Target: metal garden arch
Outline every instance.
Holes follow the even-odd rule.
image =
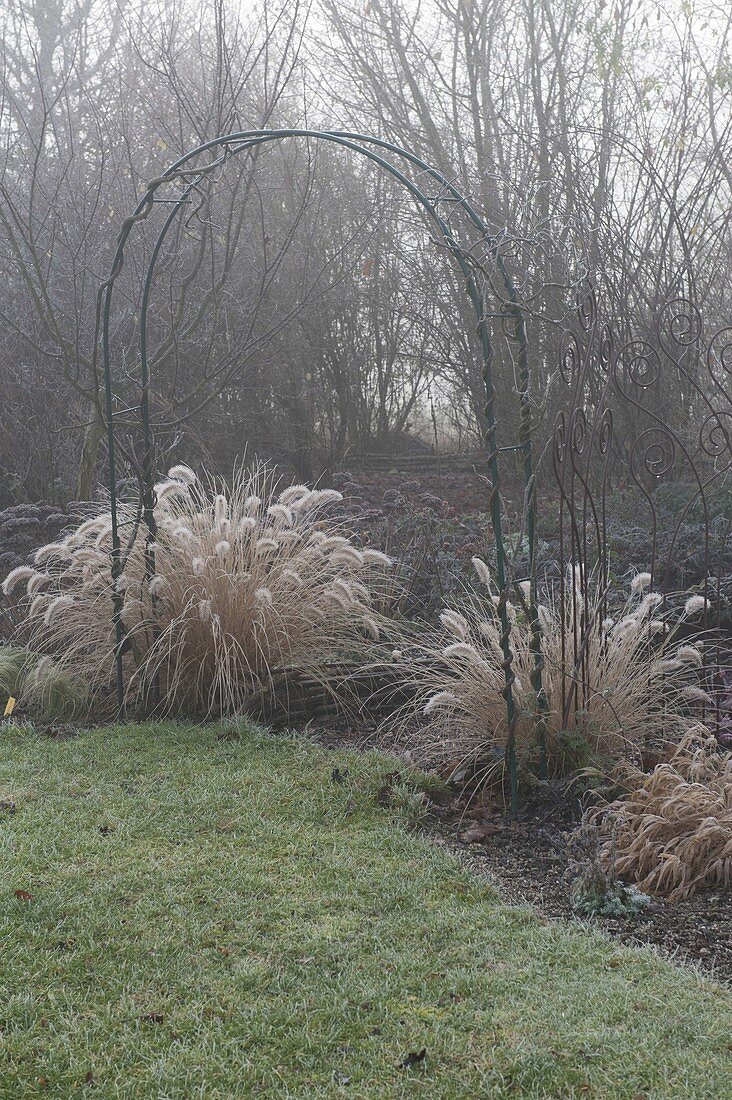
[[[148,529],[148,543],[155,537],[154,494],[155,456],[150,410],[147,318],[154,273],[167,235],[194,190],[232,158],[261,145],[290,138],[329,142],[365,157],[402,185],[439,231],[445,245],[461,271],[474,313],[480,342],[485,393],[485,428],[491,482],[489,509],[496,544],[499,603],[508,743],[508,758],[513,806],[517,804],[516,756],[514,747],[515,707],[509,618],[506,604],[515,579],[505,544],[499,484],[499,453],[507,450],[521,453],[526,487],[526,531],[529,544],[530,602],[534,655],[532,682],[541,714],[543,708],[541,636],[536,606],[535,563],[536,496],[532,451],[527,338],[523,314],[513,285],[499,251],[497,241],[480,215],[449,179],[409,150],[375,137],[354,132],[294,128],[240,131],[221,136],[191,149],[149,183],[135,210],[122,224],[110,273],[100,288],[97,308],[101,331],[112,531],[112,596],[116,651],[117,698],[120,711],[124,708],[123,657],[125,638],[122,596],[118,582],[125,568],[118,518],[115,422],[119,418],[113,384],[110,339],[110,320],[116,280],[125,262],[125,246],[135,226],[149,215],[157,201],[171,206],[157,237],[146,272],[139,318],[140,394],[139,416],[143,440],[141,479],[142,514]],[[518,349],[518,390],[521,418],[520,443],[499,448],[489,318],[499,316],[511,320]],[[500,313],[488,314],[476,274],[476,260],[459,244],[439,206],[441,202],[461,210],[488,247],[506,292]],[[408,165],[440,189],[433,196],[405,173]],[[180,189],[170,198],[159,198],[158,191],[176,183]],[[404,171],[383,154],[396,157],[406,165]],[[202,164],[196,162],[206,154],[213,158]]]

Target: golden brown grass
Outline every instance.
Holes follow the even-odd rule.
[[[675,628],[699,610],[689,602],[672,628],[658,618],[662,595],[646,591],[646,575],[634,580],[617,617],[603,617],[603,593],[577,573],[569,579],[563,612],[558,602],[539,607],[544,662],[543,685],[549,702],[543,723],[550,774],[558,774],[577,763],[577,752],[610,760],[639,759],[642,751],[678,741],[698,717],[699,707],[711,702],[697,682],[702,659],[699,644],[678,644]],[[439,628],[422,635],[402,660],[404,677],[414,686],[421,720],[415,723],[413,712],[401,725],[416,756],[425,763],[502,769],[508,736],[496,592],[485,563],[474,558],[474,566],[485,592],[470,592],[460,610],[444,610]],[[519,765],[535,772],[537,765],[538,716],[530,679],[534,658],[525,607],[509,604],[515,697],[518,713],[514,734]],[[574,660],[573,637],[587,642],[576,647],[582,661]],[[566,643],[562,650],[562,613]]]
[[[687,732],[668,763],[659,764],[649,775],[637,769],[626,769],[624,777],[631,789],[628,794],[587,816],[599,824],[606,838],[600,854],[606,864],[613,860],[617,875],[636,883],[643,892],[668,896],[670,901],[678,901],[705,887],[728,887],[732,882],[732,753],[722,751],[715,738],[701,725]]]
[[[150,701],[155,693],[162,712],[194,714],[236,713],[270,691],[275,680],[295,669],[328,683],[327,665],[345,652],[363,655],[378,636],[383,622],[378,610],[389,560],[375,550],[360,550],[327,514],[340,493],[295,485],[278,492],[271,473],[264,467],[239,472],[232,485],[202,483],[187,467],[178,466],[156,487],[154,565],[152,576],[146,557],[146,530],[135,528],[136,503],[122,505],[121,532],[132,543],[120,583],[126,640],[124,662],[125,684],[129,702]],[[112,627],[111,520],[109,512],[90,517],[61,542],[39,549],[34,568],[24,567],[11,573],[3,586],[7,595],[21,589],[22,641],[31,651],[52,658],[55,668],[81,678],[95,696],[108,692],[113,680],[115,641]]]

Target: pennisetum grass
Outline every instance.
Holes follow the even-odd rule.
[[[378,551],[359,548],[329,516],[330,506],[341,497],[337,492],[292,485],[278,492],[273,474],[264,466],[238,472],[231,486],[200,479],[186,466],[178,465],[155,488],[156,539],[146,552],[146,529],[135,530],[136,504],[123,504],[120,519],[124,539],[136,530],[119,585],[125,634],[124,677],[129,703],[156,702],[162,712],[204,715],[238,712],[265,696],[295,670],[328,685],[328,665],[345,653],[364,656],[385,625],[380,609],[390,560]],[[61,541],[41,548],[35,555],[35,566],[16,569],[4,580],[5,595],[22,593],[20,634],[24,648],[51,659],[56,672],[79,679],[97,699],[109,692],[113,677],[115,642],[111,621],[111,516],[105,512],[88,519]]]
[[[567,744],[581,742],[590,756],[611,760],[639,758],[643,750],[677,741],[699,717],[699,706],[712,703],[698,683],[698,670],[703,661],[698,643],[678,644],[677,627],[698,612],[698,601],[689,600],[672,628],[658,616],[663,599],[659,593],[646,591],[650,580],[644,573],[635,578],[621,608],[611,619],[603,614],[605,593],[576,570],[566,587],[570,594],[563,604],[551,601],[537,608],[543,634],[543,686],[549,701],[543,724],[550,775],[557,775],[568,768]],[[443,610],[438,627],[425,632],[395,657],[415,694],[416,706],[400,714],[397,724],[415,756],[428,764],[484,771],[485,775],[502,770],[508,735],[504,694],[504,674],[497,607],[498,599],[488,566],[479,558],[472,561],[482,589],[468,593],[462,607]],[[520,602],[509,605],[514,693],[518,714],[514,732],[519,764],[527,771],[538,770],[538,718],[531,681],[534,658],[526,609]],[[571,641],[562,646],[562,637],[586,639],[580,667],[575,665]]]

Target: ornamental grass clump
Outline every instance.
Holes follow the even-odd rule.
[[[613,861],[617,875],[636,884],[643,893],[667,896],[671,902],[682,900],[698,890],[711,887],[728,888],[732,882],[732,753],[724,751],[705,727],[701,725],[688,731],[667,763],[657,765],[650,774],[638,769],[626,768],[623,778],[630,792],[607,806],[590,812],[586,818],[600,828],[603,840],[599,855],[605,866]]]
[[[328,665],[344,655],[366,659],[370,644],[379,638],[384,622],[379,609],[390,559],[377,551],[358,548],[327,514],[341,494],[294,484],[278,493],[273,476],[265,467],[239,473],[231,487],[199,480],[189,468],[177,465],[155,489],[156,540],[146,550],[147,529],[139,524],[136,502],[121,505],[120,526],[123,542],[132,536],[119,586],[124,634],[124,682],[129,703],[155,703],[163,713],[231,714],[256,705],[297,671],[328,685]],[[54,667],[81,680],[97,700],[110,692],[114,678],[115,637],[112,626],[111,519],[109,512],[90,517],[68,536],[37,551],[34,566],[15,569],[3,583],[6,596],[20,593],[22,645],[34,654],[52,658]]]
[[[595,760],[640,759],[642,753],[679,740],[711,700],[699,684],[702,657],[699,645],[687,640],[680,646],[677,631],[699,613],[697,603],[689,599],[672,626],[659,617],[662,595],[648,591],[650,576],[641,573],[634,579],[618,613],[611,618],[604,612],[607,594],[575,568],[567,578],[565,601],[553,600],[538,607],[544,665],[542,679],[547,708],[539,713],[531,680],[534,658],[527,608],[528,585],[520,586],[517,603],[508,602],[514,697],[517,714],[514,733],[518,765],[526,772],[539,772],[539,737],[543,731],[549,775],[560,775]],[[414,708],[402,724],[412,750],[426,763],[486,775],[503,769],[508,738],[498,595],[485,562],[472,559],[482,589],[467,594],[461,608],[443,610],[439,627],[423,635],[399,660],[415,692],[419,719],[415,721]]]

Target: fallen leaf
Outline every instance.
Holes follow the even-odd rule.
[[[85,1077],[85,1083],[88,1085],[94,1085],[95,1083],[94,1075],[92,1070],[89,1070]]]
[[[401,775],[397,770],[384,775],[382,785],[377,792],[376,799],[379,805],[389,805],[392,799],[394,786],[401,781]]]
[[[401,1063],[401,1068],[412,1068],[424,1062],[426,1055],[426,1048],[422,1048],[422,1050],[418,1052],[409,1052],[404,1058]]]
[[[500,831],[500,827],[496,825],[476,825],[471,827],[461,834],[460,839],[465,843],[478,843],[490,837],[495,835]]]
[[[14,896],[20,900],[27,901],[34,900],[34,896],[26,890],[22,889],[16,889],[14,892]]]

